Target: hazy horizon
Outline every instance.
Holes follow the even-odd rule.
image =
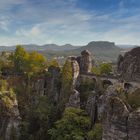
[[[95,41],[91,41],[84,44],[76,44],[68,43],[62,44],[52,43],[54,42],[50,43],[45,43],[44,45],[42,41],[42,44],[32,43],[28,42],[30,43],[24,43],[26,44],[22,43],[24,44],[21,43],[10,45],[11,44],[7,45],[0,45],[0,47],[5,46],[6,47],[10,47],[20,45],[24,45],[22,46],[27,45],[35,45],[39,46],[48,45],[56,45],[61,46],[68,45],[77,46],[78,47],[79,46],[80,47],[88,45],[90,42],[112,42],[110,41],[109,41],[105,40],[107,41],[103,40],[105,41],[99,40]],[[114,42],[116,46],[121,47],[122,45],[122,48],[128,48],[134,46],[139,46],[139,44],[116,44],[114,41],[113,44]]]

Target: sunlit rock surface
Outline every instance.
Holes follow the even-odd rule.
[[[11,95],[14,94],[8,91],[2,91],[4,92],[0,92],[0,138],[2,138],[2,140],[11,140],[11,138],[16,138],[14,139],[18,138],[19,134],[19,127],[21,119],[20,116],[18,108],[18,103],[15,95]]]
[[[131,81],[133,80],[138,81],[140,81],[140,47],[137,47],[135,48],[130,51],[126,53],[125,53],[124,57],[120,55],[118,58],[118,71],[123,79]]]
[[[77,57],[77,60],[79,64],[80,68],[80,73],[90,73],[91,72],[92,64],[92,60],[91,53],[87,50],[85,50],[81,52],[81,56]]]

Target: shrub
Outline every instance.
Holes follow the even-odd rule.
[[[68,108],[66,109],[65,110],[62,118],[55,123],[55,127],[49,130],[49,134],[51,135],[51,139],[54,140],[56,140],[57,137],[57,140],[84,140],[87,136],[88,129],[90,124],[90,120],[87,116],[83,110],[74,108]]]
[[[102,125],[99,123],[97,123],[92,130],[88,132],[88,140],[102,140]]]
[[[138,109],[136,108],[140,107],[140,89],[137,89],[137,90],[130,94],[128,94],[127,101],[130,106],[134,109]]]

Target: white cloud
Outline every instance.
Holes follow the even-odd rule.
[[[6,21],[0,21],[0,29],[7,31],[8,31],[8,22]]]
[[[36,25],[34,26],[30,29],[19,29],[16,31],[16,35],[19,36],[24,36],[29,38],[33,38],[38,36],[41,35],[42,32],[39,26],[40,25]]]
[[[9,25],[10,25],[10,21],[9,17],[5,16],[1,16],[0,14],[0,29],[5,30],[3,31],[8,31]]]
[[[102,14],[95,11],[86,11],[76,6],[76,0],[52,0],[43,0],[39,1],[17,0],[6,0],[4,1],[0,1],[0,9],[3,9],[5,15],[7,15],[11,19],[5,20],[0,18],[0,29],[7,31],[11,30],[11,35],[5,36],[1,35],[0,38],[1,43],[5,42],[5,43],[9,44],[11,40],[11,44],[18,42],[25,43],[37,43],[41,44],[48,43],[56,43],[60,44],[64,43],[85,44],[92,40],[102,40],[115,41],[120,44],[121,43],[133,43],[140,44],[140,40],[138,38],[140,30],[139,28],[140,24],[140,10],[134,8],[129,16],[130,10],[124,8],[125,0],[121,0],[120,7],[117,11],[110,13],[106,13]],[[18,5],[18,9],[11,13],[11,8],[16,5]],[[5,9],[8,11],[5,13]]]

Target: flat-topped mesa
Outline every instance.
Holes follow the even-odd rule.
[[[135,48],[130,51],[126,53],[125,54],[123,58],[123,56],[119,56],[118,61],[118,72],[124,80],[129,80],[129,81],[133,80],[138,81],[140,82],[140,47],[137,47]]]
[[[85,50],[81,52],[81,56],[77,57],[77,60],[79,64],[80,68],[80,73],[85,73],[83,74],[87,73],[90,73],[91,72],[92,64],[92,60],[91,53],[87,50]]]

